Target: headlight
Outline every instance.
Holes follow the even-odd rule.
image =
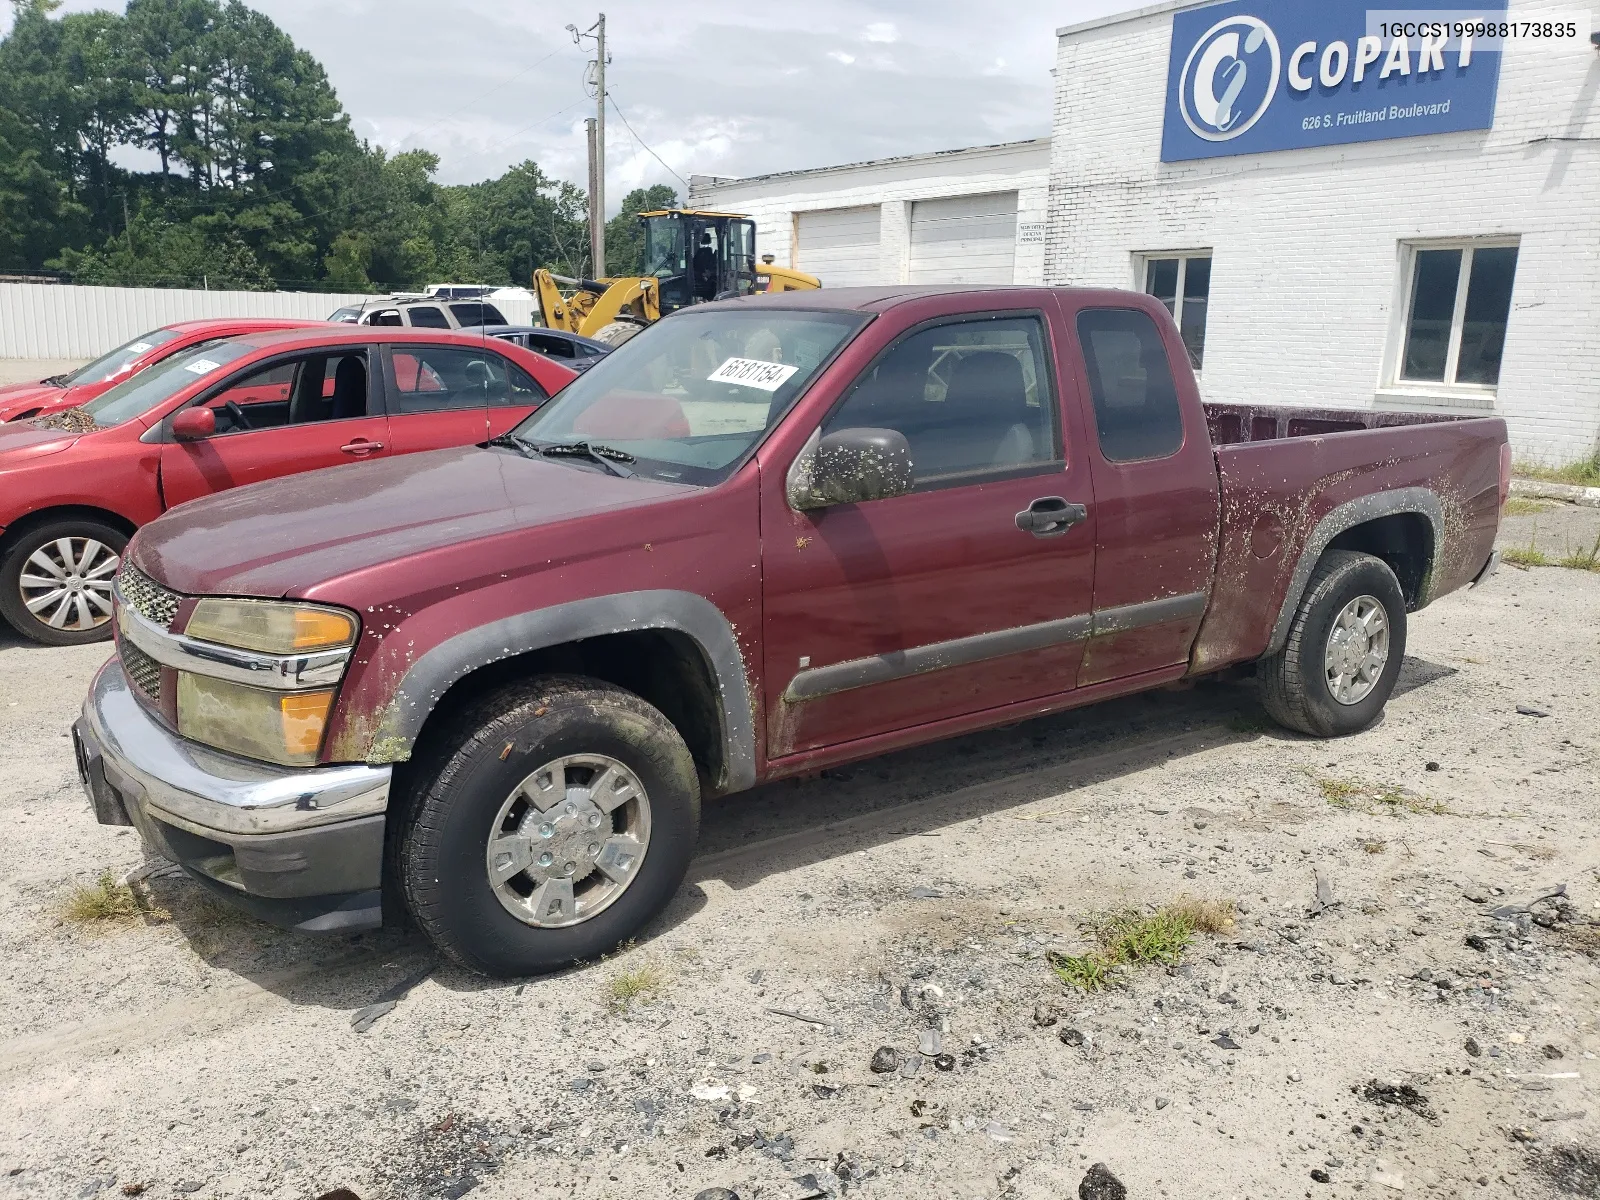
[[[316,764],[335,693],[334,689],[289,692],[261,689],[182,671],[178,677],[177,710],[179,734],[198,742],[247,757],[292,766]]]
[[[198,602],[183,631],[189,637],[241,649],[284,655],[341,648],[354,644],[358,627],[354,616],[340,609],[292,602],[207,598]]]

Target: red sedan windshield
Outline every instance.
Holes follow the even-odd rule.
[[[118,384],[78,408],[40,418],[39,422],[70,428],[108,428],[145,414],[201,378],[253,352],[256,346],[238,341],[225,341],[175,355]]]

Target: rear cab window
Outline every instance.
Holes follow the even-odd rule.
[[[1175,454],[1184,444],[1184,427],[1173,374],[1162,335],[1153,318],[1138,309],[1100,308],[1082,310],[1077,316],[1077,330],[1089,382],[1100,449],[1105,460],[1116,463],[1165,458]]]

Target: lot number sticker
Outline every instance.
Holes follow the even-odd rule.
[[[202,375],[218,369],[221,364],[205,358],[200,358],[186,364],[184,369],[189,372]]]
[[[737,357],[730,357],[706,378],[710,381],[734,384],[757,389],[767,392],[774,392],[799,370],[798,366]]]

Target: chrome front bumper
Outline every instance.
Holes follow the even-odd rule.
[[[384,819],[393,769],[356,764],[293,770],[243,759],[183,740],[152,717],[137,698],[115,658],[98,671],[73,732],[80,776],[100,823],[135,825],[148,845],[266,919],[311,930],[364,928],[378,924]]]

